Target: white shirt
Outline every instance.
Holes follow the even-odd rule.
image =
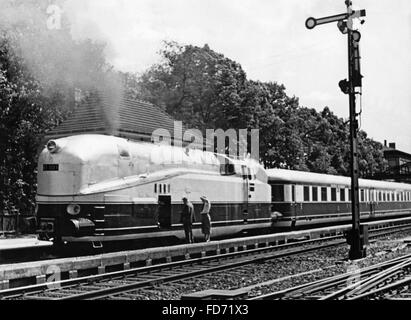
[[[211,205],[209,201],[205,201],[207,202],[203,203],[203,208],[201,212],[201,214],[208,214],[210,211]]]

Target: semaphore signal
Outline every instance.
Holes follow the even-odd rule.
[[[347,34],[348,42],[348,79],[341,80],[338,84],[342,92],[349,95],[350,133],[351,159],[351,183],[352,215],[352,228],[347,236],[347,240],[351,247],[349,254],[349,258],[353,260],[365,257],[367,252],[364,248],[368,232],[365,226],[360,225],[359,181],[358,148],[358,125],[356,109],[356,88],[361,88],[362,84],[362,77],[360,67],[360,60],[359,43],[362,35],[357,30],[353,30],[353,19],[364,17],[366,13],[365,9],[359,10],[352,10],[352,1],[346,0],[345,3],[347,7],[347,13],[339,14],[321,18],[317,18],[310,17],[306,20],[305,24],[308,29],[312,29],[318,25],[337,22],[337,26],[342,34]],[[365,20],[361,20],[362,25]]]

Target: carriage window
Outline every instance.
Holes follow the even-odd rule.
[[[345,199],[345,188],[341,188],[343,189],[340,189],[340,201],[343,201],[344,203]]]
[[[284,185],[273,185],[271,186],[272,196],[272,201],[284,201]]]
[[[399,200],[400,202],[400,196],[398,192],[396,193],[397,197],[396,196],[398,202]]]
[[[161,195],[162,191],[162,184],[159,184],[159,192]]]
[[[292,185],[292,202],[295,202],[295,185]]]
[[[348,189],[348,201],[351,201],[351,189]]]
[[[385,203],[386,199],[386,193],[384,190],[383,195],[383,200]]]
[[[318,201],[318,187],[312,187],[312,201]]]
[[[336,192],[336,188],[331,188],[331,201],[337,201]]]
[[[380,191],[378,191],[379,197],[378,196],[380,202],[381,200],[382,202],[382,192]]]
[[[321,190],[321,201],[327,201],[327,189],[326,187],[322,187]]]
[[[363,202],[365,201],[365,196],[364,189],[361,189],[360,192],[360,201]]]
[[[309,194],[309,188],[308,186],[304,186],[304,201],[310,201]]]

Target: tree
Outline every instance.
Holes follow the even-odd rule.
[[[134,97],[149,101],[161,107],[176,119],[181,120],[188,126],[204,130],[208,128],[259,129],[261,160],[267,168],[277,167],[331,174],[350,175],[350,149],[348,123],[333,114],[329,107],[325,107],[320,113],[314,109],[299,106],[298,98],[286,96],[284,85],[273,82],[265,82],[248,80],[245,73],[239,64],[210,49],[208,45],[201,47],[180,45],[174,42],[166,42],[161,52],[162,62],[151,67],[140,77],[133,75],[127,75],[127,91]],[[367,138],[364,132],[360,141],[360,171],[362,175],[369,175],[384,169],[384,163],[381,144]]]
[[[141,98],[149,101],[165,109],[170,115],[179,120],[184,120],[187,126],[198,128],[204,132],[208,128],[220,128],[224,129],[232,127],[233,123],[240,122],[238,111],[241,101],[240,95],[245,86],[246,75],[239,64],[212,50],[206,45],[202,48],[190,45],[182,46],[174,42],[166,42],[164,48],[161,52],[163,60],[160,64],[156,64],[141,76],[140,86]]]
[[[45,133],[63,120],[75,109],[74,90],[78,88],[85,91],[92,90],[100,85],[110,71],[104,57],[104,45],[88,41],[75,41],[71,38],[69,26],[63,23],[61,30],[48,30],[45,23],[47,18],[45,7],[49,1],[29,1],[7,1],[2,8],[13,18],[6,24],[0,23],[0,161],[1,184],[0,195],[0,209],[15,206],[25,213],[33,212],[36,189],[37,158],[38,152],[44,143],[43,138]],[[31,18],[26,17],[28,12]]]

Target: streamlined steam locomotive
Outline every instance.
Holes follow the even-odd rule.
[[[241,160],[229,158],[224,155],[192,149],[141,142],[133,142],[122,138],[103,135],[77,135],[49,141],[39,157],[38,173],[37,216],[40,237],[59,242],[83,242],[100,243],[124,240],[170,237],[184,238],[184,232],[179,218],[182,207],[182,198],[186,197],[193,203],[195,210],[194,236],[200,236],[200,197],[206,195],[212,203],[212,236],[220,236],[258,229],[268,229],[274,227],[287,227],[349,220],[351,216],[350,199],[350,178],[278,169],[266,170],[258,163],[250,159]],[[411,214],[411,185],[378,181],[360,180],[361,212],[363,218],[404,215]]]

